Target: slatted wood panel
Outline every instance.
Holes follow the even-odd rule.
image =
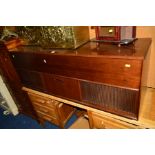
[[[97,108],[101,108],[108,111],[119,114],[120,115],[124,115],[126,112],[128,115],[128,117],[133,117],[137,118],[138,116],[138,110],[137,110],[139,106],[139,91],[128,89],[120,88],[106,85],[82,81],[80,84],[81,84],[82,96],[82,100],[93,106],[96,106]]]

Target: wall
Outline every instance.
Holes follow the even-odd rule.
[[[148,74],[147,85],[148,87],[152,87],[155,88],[155,68],[154,70],[155,62],[155,26],[144,26],[146,27],[142,26],[140,27],[139,25],[137,28],[137,37],[139,38],[148,37],[152,38],[152,42],[150,50],[150,53],[148,55],[149,62],[148,63]]]
[[[7,102],[6,107],[8,107],[8,110],[12,112],[13,115],[17,115],[19,113],[18,110],[18,109],[11,95],[4,82],[0,74],[0,92],[3,97],[6,101]]]
[[[139,38],[145,38],[143,37],[149,38],[147,37],[152,38],[152,44],[149,51],[147,58],[147,60],[146,64],[148,65],[147,72],[146,71],[147,75],[145,80],[145,84],[146,86],[155,88],[155,68],[154,70],[155,66],[155,26],[137,26],[137,30],[136,37]],[[90,39],[95,38],[95,33],[94,29],[91,29],[91,27],[89,27],[90,31]]]

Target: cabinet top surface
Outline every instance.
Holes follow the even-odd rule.
[[[101,42],[93,42],[91,41],[76,49],[44,49],[38,46],[20,46],[17,48],[10,50],[10,52],[31,53],[44,54],[57,55],[61,55],[66,56],[64,55],[71,56],[78,56],[95,57],[99,56],[100,57],[122,58],[134,59],[144,59],[145,56],[151,44],[151,38],[139,38],[133,43],[135,44],[123,45],[120,47],[119,48],[116,44]]]

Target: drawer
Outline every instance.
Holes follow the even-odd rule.
[[[93,112],[88,112],[90,123],[92,127],[92,128],[105,129],[137,129],[138,127],[138,126],[131,124],[130,124],[126,122],[121,121],[113,118],[109,118]]]
[[[38,95],[30,93],[28,93],[29,96],[31,100],[34,104],[36,103],[41,105],[43,106],[52,107],[50,108],[55,108],[55,107],[59,102],[45,97]]]
[[[50,108],[36,104],[37,103],[33,103],[34,109],[37,111],[39,111],[43,113],[56,118],[57,116],[57,114],[55,108]]]
[[[48,121],[57,125],[59,125],[59,122],[57,118],[55,117],[53,117],[38,110],[36,111],[39,118],[40,116],[40,119],[43,119]]]
[[[40,95],[35,94],[31,92],[27,92],[35,110],[37,114],[41,121],[47,120],[48,121],[57,125],[63,129],[66,123],[72,115],[75,110],[75,108],[66,104],[59,102],[55,100],[50,99]]]

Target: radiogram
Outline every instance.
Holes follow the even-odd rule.
[[[145,39],[140,39],[136,40],[134,45],[123,46],[119,47],[115,45],[107,43],[103,43],[89,42],[75,50],[47,50],[34,46],[21,46],[11,51],[10,52],[10,58],[23,85],[23,86],[46,93],[70,100],[98,109],[112,113],[129,118],[134,119],[138,119],[139,108],[140,102],[140,94],[141,82],[143,67],[143,63],[150,45],[151,43],[151,39],[147,38]]]

